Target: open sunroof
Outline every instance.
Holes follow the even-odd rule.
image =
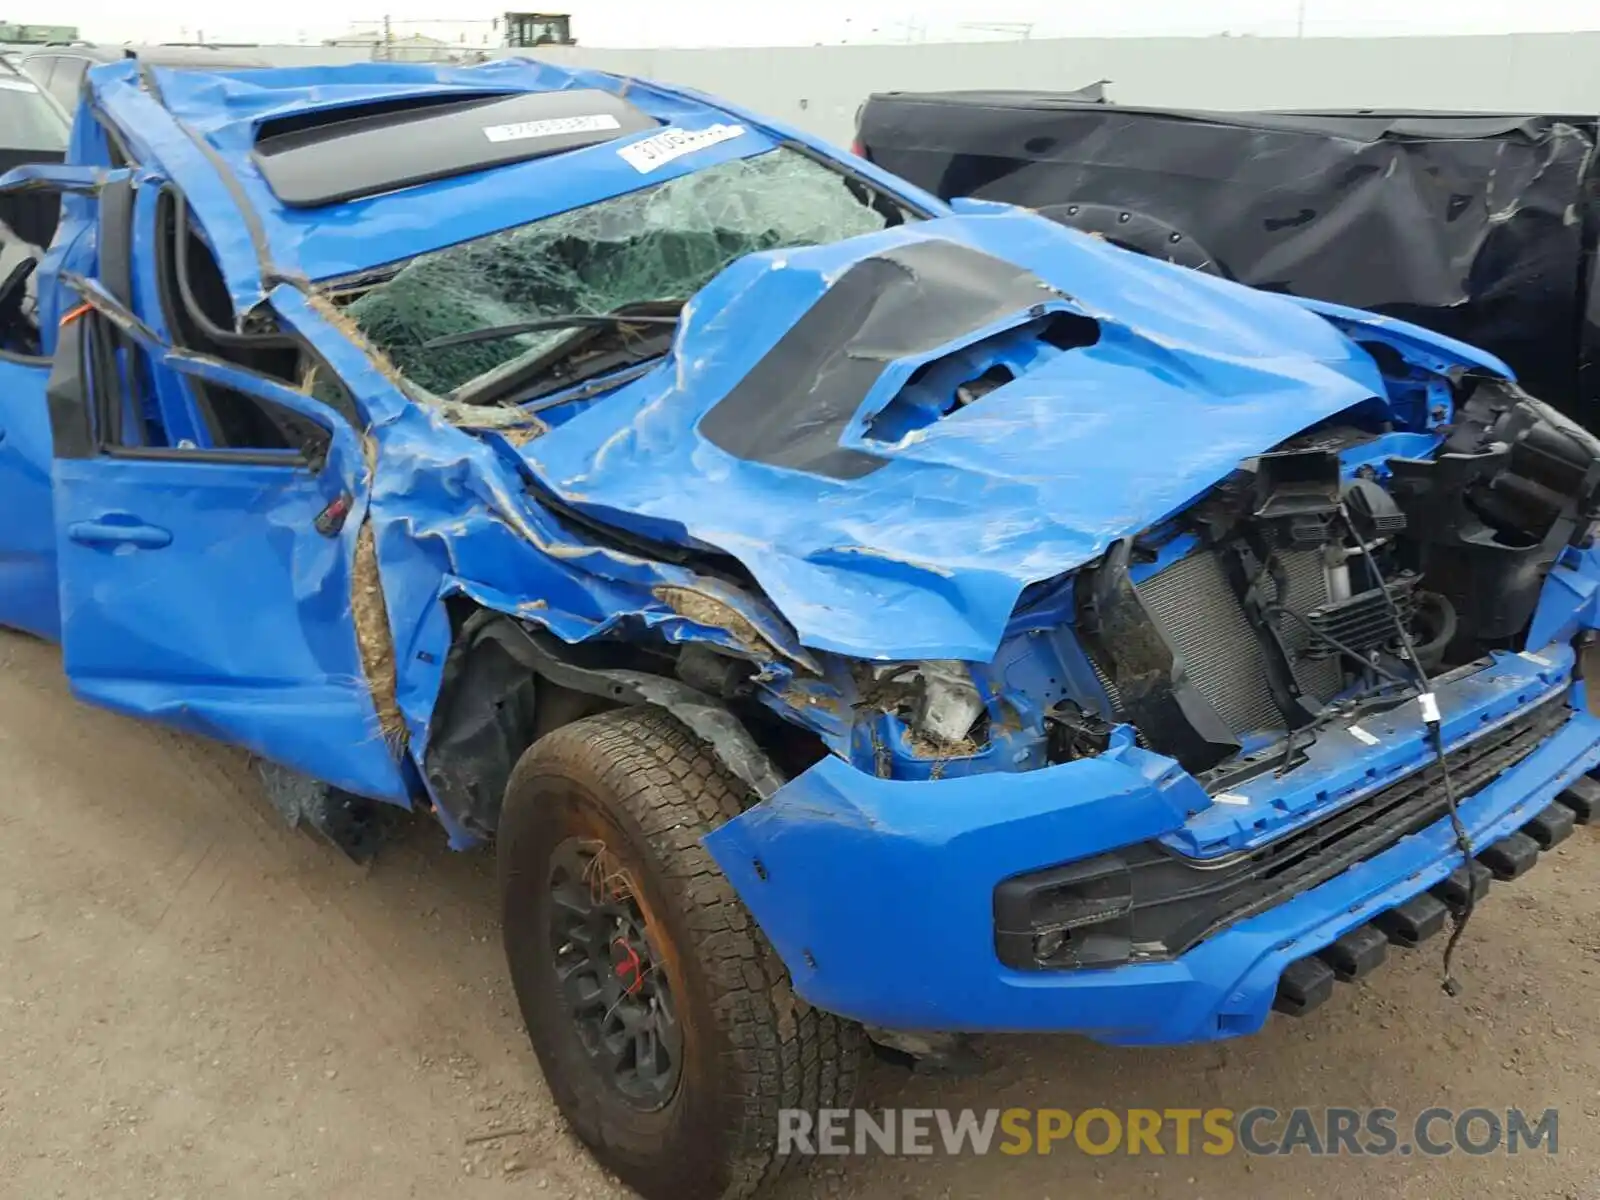
[[[264,125],[259,132],[253,158],[275,196],[287,206],[315,208],[509,163],[528,160],[601,143],[658,127],[661,123],[612,93],[588,89],[556,92],[474,95],[445,94],[305,113]]]

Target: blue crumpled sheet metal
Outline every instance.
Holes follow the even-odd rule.
[[[350,105],[452,91],[468,96],[482,93],[595,89],[614,93],[626,89],[627,101],[667,124],[693,129],[727,121],[728,113],[673,90],[592,71],[574,70],[528,60],[507,59],[471,68],[426,64],[362,63],[334,70],[312,67],[213,73],[154,68],[153,73],[167,109],[226,166],[253,213],[254,231],[243,229],[235,216],[227,239],[239,261],[225,261],[236,307],[247,312],[266,291],[251,261],[264,255],[279,273],[310,280],[328,279],[399,261],[702,168],[715,162],[760,153],[775,146],[773,138],[751,126],[744,135],[662,165],[643,176],[616,153],[621,141],[563,153],[558,160],[536,159],[325,207],[290,209],[279,204],[251,158],[260,123],[328,105]],[[155,103],[140,88],[137,73],[120,66],[98,69],[97,85],[109,103],[126,107]],[[204,153],[191,144],[182,153]]]
[[[1072,1030],[1103,1041],[1125,1043],[1194,1042],[1253,1032],[1264,1022],[1283,967],[1459,870],[1460,857],[1447,816],[1319,886],[1215,934],[1174,961],[1141,963],[1129,969],[1038,971],[1004,968],[995,955],[993,893],[996,881],[1180,829],[1194,782],[1179,770],[1171,787],[1161,787],[1172,760],[1138,751],[1083,759],[1020,775],[982,775],[928,785],[849,775],[850,767],[830,758],[799,775],[769,800],[711,833],[704,842],[787,965],[800,995],[819,1008],[890,1029],[987,1031]],[[1459,805],[1475,845],[1488,845],[1516,829],[1600,759],[1600,725],[1581,709],[1557,735]],[[1459,705],[1459,725],[1481,725],[1482,696]]]
[[[398,700],[415,758],[421,757],[451,635],[442,599],[456,593],[544,627],[566,642],[577,643],[609,634],[651,631],[668,642],[699,640],[773,660],[804,664],[810,659],[785,622],[761,602],[684,568],[593,544],[565,529],[527,494],[528,467],[498,434],[473,435],[449,425],[435,410],[403,400],[365,352],[326,323],[309,300],[287,284],[272,293],[273,306],[289,326],[307,338],[366,406],[376,447],[368,503],[398,668]],[[673,598],[691,592],[713,606],[721,604],[739,618],[717,626],[704,625],[674,608]],[[760,635],[754,648],[733,630]]]
[[[1010,211],[942,218],[828,246],[753,255],[734,264],[692,300],[666,366],[596,404],[525,449],[540,480],[566,501],[627,529],[715,546],[739,558],[809,647],[874,659],[951,658],[987,662],[1024,587],[1088,563],[1111,543],[1184,507],[1241,463],[1311,424],[1386,391],[1375,361],[1325,319],[1305,306],[1125,252],[1031,215]],[[848,267],[895,245],[942,237],[1027,267],[1101,324],[1100,340],[1036,369],[894,446],[865,440],[856,421],[841,443],[888,459],[887,465],[860,479],[840,480],[736,458],[703,437],[698,425]],[[1425,333],[1426,344],[1500,373],[1500,363]],[[869,411],[887,397],[869,394],[861,407]]]
[[[95,69],[96,94],[181,186],[208,232],[241,313],[269,296],[279,317],[313,343],[358,399],[375,449],[364,516],[372,523],[397,665],[399,702],[414,759],[421,759],[451,637],[442,598],[458,593],[542,625],[567,642],[649,630],[669,641],[702,640],[749,652],[739,638],[754,629],[763,663],[806,663],[808,647],[870,658],[990,658],[1022,587],[1089,561],[1111,541],[1181,507],[1253,453],[1384,389],[1374,362],[1321,317],[1290,303],[1127,254],[1016,211],[952,216],[830,246],[747,257],[711,283],[690,305],[671,354],[659,368],[519,451],[495,434],[469,434],[402,396],[378,366],[285,276],[317,279],[386,262],[625,190],[615,153],[574,152],[557,171],[538,161],[307,213],[279,208],[248,160],[257,122],[334,98],[349,103],[444,84],[473,90],[623,85],[618,80],[523,62],[470,70],[376,64],[346,72],[271,72],[288,89],[271,92],[243,77],[155,72],[166,102],[209,149],[172,125],[127,63]],[[696,425],[848,267],[888,245],[941,237],[1029,267],[1101,323],[1102,338],[928,429],[890,453],[886,468],[848,483],[733,459],[698,435]],[[624,528],[717,546],[743,560],[772,606],[678,567],[591,543],[532,500],[526,486],[533,475],[568,501]],[[668,122],[709,123],[729,114],[671,89],[632,84],[629,99]],[[757,131],[652,175],[652,180],[767,148],[774,139]],[[673,607],[677,590],[735,609],[739,619],[706,624]]]
[[[410,759],[421,762],[451,637],[443,599],[459,593],[542,626],[564,641],[578,642],[614,634],[717,643],[768,664],[812,662],[785,622],[762,601],[682,568],[594,545],[564,528],[528,496],[529,467],[500,435],[456,429],[434,409],[411,402],[324,306],[284,277],[306,267],[315,230],[297,229],[258,192],[244,215],[215,145],[205,150],[142,88],[132,63],[95,69],[95,98],[115,115],[134,153],[184,190],[225,270],[240,312],[268,298],[280,320],[304,336],[346,384],[362,413],[368,465],[364,486],[344,481],[366,497],[351,513],[349,536],[365,521],[372,527],[396,664],[398,705],[407,730]],[[389,210],[401,241],[379,236],[387,225],[355,204],[319,213],[320,228],[362,249],[361,266],[384,262],[478,231],[448,224],[463,213],[493,229],[530,219],[526,182],[500,182],[513,169],[480,176],[470,207],[454,199],[454,181],[410,190]],[[191,85],[222,107],[211,115],[217,129],[244,130],[253,122],[246,100],[259,91],[221,77],[162,74],[158,81],[170,100]],[[552,209],[672,176],[676,166],[642,179],[635,171],[624,181],[601,172],[567,172],[565,191],[545,197]],[[344,99],[393,95],[393,74],[425,86],[442,68],[359,69],[372,83],[345,88]],[[690,100],[643,100],[636,90],[630,97],[670,120],[676,112],[717,116],[715,110]],[[341,786],[379,799],[403,799],[394,787],[340,777]],[[503,69],[517,87],[530,87],[547,69],[523,62]],[[733,158],[771,145],[764,134],[718,146]],[[307,595],[322,587],[322,574],[310,565],[296,586]],[[439,813],[458,846],[470,840],[446,812]],[[590,80],[557,71],[549,86],[574,86]],[[316,78],[308,77],[301,104],[323,98]],[[300,747],[263,750],[296,763]],[[469,80],[474,90],[486,88],[487,70]],[[421,791],[419,772],[407,769],[410,788]],[[198,120],[209,103],[198,100],[188,115]],[[546,181],[562,174],[544,163]]]
[[[831,246],[754,256],[735,264],[696,298],[664,367],[541,438],[526,454],[542,481],[567,500],[621,526],[720,547],[743,561],[807,646],[871,658],[989,658],[1022,587],[1093,559],[1109,541],[1181,507],[1249,455],[1383,388],[1374,363],[1323,320],[1286,301],[1135,257],[1017,211],[957,216]],[[893,452],[890,466],[863,480],[842,483],[734,459],[700,437],[694,427],[849,265],[886,246],[926,237],[945,237],[1033,269],[1102,323],[1102,340],[986,398]],[[206,153],[163,121],[138,121],[154,104],[130,63],[95,69],[101,99],[137,124],[176,168],[226,267],[240,312],[260,301],[267,271],[317,278],[383,263],[640,185],[638,176],[605,145],[564,156],[558,172],[537,161],[319,210],[289,210],[277,205],[249,158],[258,122],[322,103],[355,103],[408,90],[623,87],[614,77],[512,60],[476,69],[371,63],[347,70],[291,69],[232,75],[155,70],[164,103],[209,149]],[[729,114],[684,92],[634,83],[628,99],[667,122],[710,123]],[[753,129],[747,136],[670,166],[651,179],[766,149],[773,139]],[[385,440],[385,471],[411,475],[409,502],[422,513],[428,480]],[[216,161],[225,163],[253,212],[243,223]]]

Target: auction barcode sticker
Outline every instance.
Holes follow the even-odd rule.
[[[747,132],[744,126],[718,123],[700,130],[669,129],[618,148],[617,154],[641,173],[647,173],[678,158],[701,149],[742,136]]]
[[[589,115],[547,119],[483,127],[483,133],[489,141],[497,143],[578,133],[601,132],[621,129],[620,123],[615,116],[608,114]]]

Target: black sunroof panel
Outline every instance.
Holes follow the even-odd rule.
[[[594,145],[658,127],[661,123],[612,93],[587,90],[472,96],[376,111],[360,108],[328,111],[326,120],[279,133],[268,132],[258,139],[253,157],[268,185],[283,205],[314,208],[501,165]]]

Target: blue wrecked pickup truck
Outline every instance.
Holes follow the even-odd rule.
[[[1073,1031],[1113,1044],[1185,1042],[1249,1034],[1451,925],[1593,814],[1600,730],[1585,683],[1596,668],[1600,441],[1524,393],[1494,357],[1394,320],[1250,290],[1120,250],[1016,208],[934,198],[796,131],[687,91],[536,63],[180,72],[129,60],[90,72],[64,164],[20,166],[0,181],[0,204],[59,197],[54,240],[0,286],[0,622],[56,641],[81,699],[235,744],[259,757],[273,802],[357,856],[371,853],[388,804],[431,811],[456,846],[495,845],[510,969],[533,1043],[559,1105],[604,1163],[650,1197],[746,1196],[776,1172],[779,1109],[846,1106],[866,1042],[937,1057],[970,1031]]]

